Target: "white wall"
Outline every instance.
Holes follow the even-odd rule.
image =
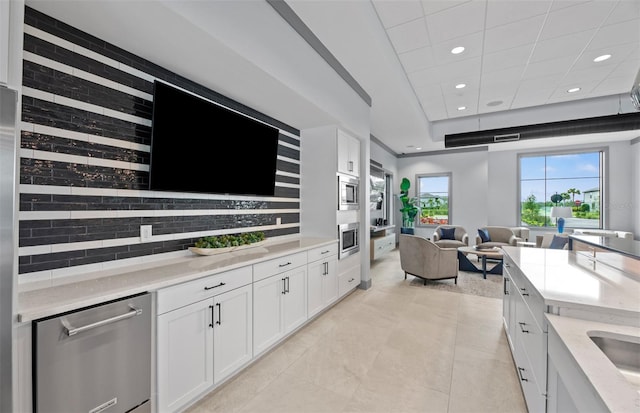
[[[403,177],[408,177],[412,182],[411,193],[415,194],[415,175],[423,173],[452,172],[452,224],[461,225],[466,228],[472,244],[478,228],[485,225],[518,226],[517,218],[519,197],[518,190],[518,154],[525,153],[587,148],[596,149],[607,148],[609,156],[606,175],[609,199],[606,203],[606,229],[633,231],[637,240],[639,237],[640,219],[638,186],[640,182],[640,142],[633,145],[626,141],[593,144],[526,149],[498,151],[491,147],[489,152],[474,152],[401,158],[398,161],[398,182]],[[425,236],[431,236],[435,227],[416,227],[416,233]],[[540,231],[532,231],[532,238],[535,239],[535,233],[549,231],[541,229]],[[394,188],[395,193],[399,192],[399,188]],[[401,225],[398,218],[396,225]]]
[[[472,152],[459,152],[451,154],[443,154],[403,158],[398,159],[398,186],[402,178],[406,177],[411,180],[410,195],[415,196],[416,174],[452,172],[451,217],[451,224],[464,226],[470,237],[470,244],[474,242],[477,229],[488,224],[488,151],[474,151]],[[417,235],[428,237],[432,236],[435,226],[418,226],[415,231]],[[400,214],[397,214],[396,225],[400,228]],[[394,193],[399,193],[399,187],[394,189]]]

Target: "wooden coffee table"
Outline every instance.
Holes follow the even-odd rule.
[[[459,247],[458,251],[459,271],[480,272],[483,274],[483,278],[486,279],[486,274],[502,274],[502,268],[503,254],[501,248],[477,249],[474,247]],[[467,258],[467,254],[473,254],[481,258],[482,264],[481,269],[479,269]],[[488,271],[487,272],[486,264],[487,258],[497,260],[500,262]]]

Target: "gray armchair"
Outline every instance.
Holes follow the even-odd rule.
[[[399,247],[401,267],[405,274],[405,280],[409,274],[423,279],[426,286],[426,280],[436,280],[453,278],[456,285],[457,283],[458,269],[457,252],[457,248],[442,248],[431,241],[419,236],[404,234],[399,234]]]
[[[432,236],[432,239],[436,245],[445,248],[456,248],[464,246],[468,246],[468,240],[469,240],[467,232],[465,228],[461,226],[451,225],[441,225],[436,227]],[[454,239],[443,239],[441,229],[452,229],[453,227],[454,231]]]
[[[488,241],[483,241],[479,235],[476,235],[476,245],[480,245],[490,247],[498,247],[511,245],[512,246],[516,246],[518,241],[522,241],[522,239],[516,236],[513,231],[510,227],[494,226],[487,226],[480,229],[486,229],[488,232],[490,240]]]

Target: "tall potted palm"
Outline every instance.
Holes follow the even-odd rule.
[[[403,178],[400,185],[400,193],[399,198],[402,203],[402,207],[400,211],[402,215],[402,222],[401,233],[410,234],[414,234],[415,219],[418,212],[417,204],[417,198],[413,197],[409,197],[410,182],[407,178]]]

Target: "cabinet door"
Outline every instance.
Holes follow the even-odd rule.
[[[324,308],[323,289],[323,282],[325,277],[326,267],[326,261],[317,261],[308,265],[308,316],[310,317],[318,313]]]
[[[349,135],[344,132],[339,130],[337,134],[337,148],[338,172],[339,172],[355,176],[359,176],[359,167],[360,143],[358,139]]]
[[[286,292],[283,296],[282,316],[284,333],[286,334],[304,323],[307,319],[307,271],[306,267],[302,267],[283,273],[286,283]]]
[[[324,278],[323,283],[323,295],[324,303],[325,307],[329,305],[337,300],[339,295],[338,277],[337,268],[337,258],[334,257],[333,259],[327,260],[327,273]]]
[[[157,366],[158,388],[158,412],[170,412],[175,411],[201,394],[213,385],[213,355],[212,300],[208,299],[168,312],[157,317]]]
[[[332,258],[327,260],[317,261],[308,266],[307,286],[308,290],[307,298],[308,302],[308,317],[311,317],[321,311],[338,298],[338,283],[336,259]]]
[[[249,285],[224,293],[214,297],[213,328],[214,332],[213,337],[214,341],[213,354],[214,383],[217,384],[239,368],[251,360],[253,355],[252,328],[252,286]]]
[[[253,349],[254,355],[258,355],[265,350],[278,341],[284,334],[281,315],[282,297],[285,293],[285,275],[278,274],[253,283]]]

